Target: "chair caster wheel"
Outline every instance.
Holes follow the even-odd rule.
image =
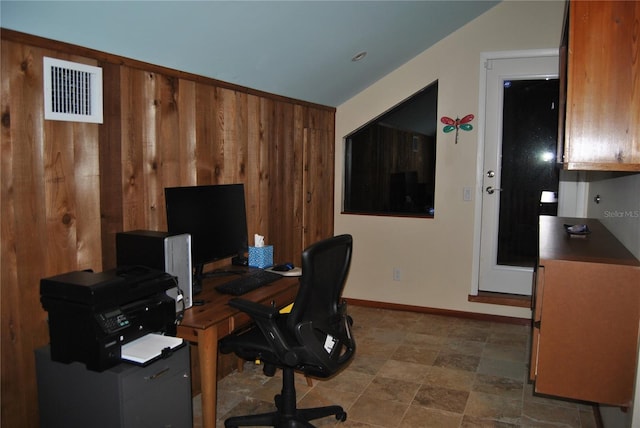
[[[346,421],[347,417],[347,413],[345,412],[341,412],[343,413],[336,414],[336,416],[335,416],[338,421],[342,422]]]

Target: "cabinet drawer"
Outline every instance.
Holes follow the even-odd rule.
[[[172,428],[191,427],[193,422],[189,362],[189,347],[186,346],[175,352],[169,359],[157,361],[144,369],[145,375],[128,376],[123,383],[123,427],[161,427]]]
[[[190,374],[189,346],[183,346],[166,359],[161,359],[154,362],[145,367],[141,367],[137,370],[127,372],[121,379],[122,392],[124,402],[139,395],[148,395],[150,391],[161,389],[168,391],[164,385],[168,382],[172,382],[172,378],[179,376],[189,380]]]

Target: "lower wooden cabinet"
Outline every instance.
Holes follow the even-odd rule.
[[[632,405],[637,360],[640,313],[640,263],[598,220],[540,216],[539,263],[536,274],[530,379],[534,382],[537,393],[626,407]],[[565,232],[564,224],[587,224],[592,233],[583,237],[571,237]]]

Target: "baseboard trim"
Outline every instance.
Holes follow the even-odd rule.
[[[479,320],[521,325],[531,325],[531,318],[521,318],[479,313],[451,310],[418,306],[375,301],[363,300],[359,299],[345,298],[348,304],[359,306],[384,309],[423,313]]]
[[[483,303],[526,308],[531,308],[532,304],[532,297],[528,296],[509,294],[503,293],[485,292],[480,291],[477,295],[468,295],[468,301],[472,302]]]

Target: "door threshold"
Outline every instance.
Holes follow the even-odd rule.
[[[531,296],[502,293],[479,291],[477,296],[471,295],[468,296],[468,301],[472,302],[493,304],[518,307],[531,308],[532,304],[532,300]]]

